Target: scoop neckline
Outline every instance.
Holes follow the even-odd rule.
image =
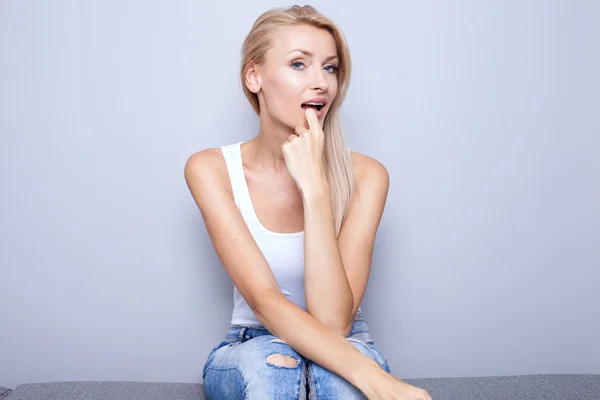
[[[287,238],[299,237],[304,235],[304,230],[297,232],[275,232],[270,230],[265,227],[259,219],[253,204],[246,178],[244,169],[243,165],[243,161],[241,149],[241,145],[246,142],[241,142],[237,143],[237,155],[239,163],[239,167],[242,179],[244,193],[248,201],[249,207],[253,218],[261,230],[265,233],[274,237]]]

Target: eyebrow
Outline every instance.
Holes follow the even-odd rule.
[[[291,50],[288,54],[289,54],[295,51],[301,52],[303,54],[309,57],[310,57],[314,56],[314,54],[307,50],[299,48]],[[338,56],[336,55],[332,55],[330,56],[326,57],[324,61],[326,62],[330,60],[338,58]]]

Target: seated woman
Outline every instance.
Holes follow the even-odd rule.
[[[192,195],[200,210],[216,252],[234,284],[234,308],[229,332],[208,356],[203,373],[205,391],[209,399],[359,399],[431,399],[427,392],[391,376],[387,361],[372,339],[360,309],[370,273],[373,245],[387,196],[389,180],[385,166],[369,157],[348,150],[340,126],[338,113],[350,79],[350,54],[338,26],[309,6],[267,11],[256,20],[243,45],[241,76],[244,92],[260,119],[260,130],[252,140],[201,151],[191,155],[185,167],[185,176]]]

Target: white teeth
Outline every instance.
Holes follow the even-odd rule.
[[[308,105],[321,106],[322,106],[325,104],[323,103],[307,102],[302,104]]]

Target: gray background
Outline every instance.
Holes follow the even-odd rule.
[[[342,114],[350,147],[383,161],[392,176],[389,199],[377,239],[371,282],[362,307],[376,341],[388,357],[394,374],[402,378],[558,373],[600,373],[600,271],[600,111],[599,1],[446,1],[349,3],[340,0],[312,3],[342,26],[354,57],[353,81]],[[239,49],[255,17],[269,8],[289,4],[264,1],[211,2],[199,1],[0,1],[0,384],[12,387],[20,383],[59,380],[200,381],[205,356],[226,332],[232,308],[232,287],[213,250],[198,211],[184,182],[183,167],[189,155],[198,150],[251,139],[259,127],[238,83]]]

